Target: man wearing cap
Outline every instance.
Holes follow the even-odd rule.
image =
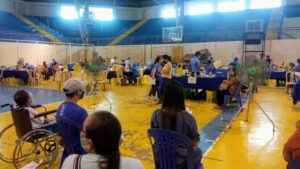
[[[63,102],[58,108],[56,116],[59,117],[72,121],[80,125],[84,125],[83,124],[88,115],[87,111],[83,108],[78,105],[77,102],[84,97],[84,90],[87,84],[87,83],[84,82],[76,78],[71,78],[64,83],[64,87],[63,90],[66,96],[66,101]],[[80,130],[77,128],[70,125],[70,132],[68,133],[71,140],[70,140],[74,149],[76,154],[81,154],[85,153],[81,145],[80,138]],[[62,156],[61,163],[62,164],[64,160],[71,152],[70,152],[65,148]],[[58,129],[59,133],[63,131],[58,121]]]

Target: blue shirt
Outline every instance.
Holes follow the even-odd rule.
[[[295,72],[300,72],[300,65],[299,65],[294,68],[295,70]]]
[[[216,69],[214,65],[212,64],[206,64],[205,66],[205,70],[207,75],[210,74],[215,74],[216,73]]]
[[[64,119],[69,119],[81,125],[83,125],[84,122],[88,115],[87,111],[86,110],[75,103],[71,102],[65,101],[59,107],[57,111],[56,116],[66,118]],[[73,146],[77,154],[82,154],[82,152],[84,152],[80,142],[80,130],[74,127],[70,127],[70,131],[69,136],[70,134],[71,142],[73,143],[72,147]],[[58,122],[58,128],[59,134],[61,131],[60,126]],[[67,150],[65,149],[64,148],[64,153],[66,155],[70,155],[65,153],[69,153],[67,152],[65,152]]]
[[[191,71],[195,73],[196,72],[200,72],[200,61],[197,57],[193,57],[191,60]]]
[[[239,67],[240,65],[241,64],[237,61],[233,61],[229,63],[231,64],[229,65],[234,65],[235,67]]]
[[[162,70],[162,65],[160,63],[156,63],[153,67],[151,74],[152,76],[154,72],[155,69],[156,71],[156,72],[155,76],[159,74],[158,73]]]
[[[134,66],[133,65],[132,70],[134,77],[139,77],[140,76],[139,73],[139,66]]]

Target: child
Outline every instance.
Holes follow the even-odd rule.
[[[39,114],[36,110],[30,107],[32,103],[32,101],[28,93],[24,90],[19,90],[21,91],[17,91],[14,96],[14,100],[16,103],[16,104],[15,108],[19,108],[22,107],[27,110],[28,110],[32,125],[33,129],[40,128],[45,124],[47,124],[49,121],[44,117],[34,118],[35,115]]]

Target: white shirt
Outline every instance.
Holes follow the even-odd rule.
[[[116,62],[114,58],[112,58],[110,62],[111,65],[115,64],[115,62]]]
[[[88,153],[90,154],[83,155],[81,161],[81,169],[99,169],[99,165],[98,167],[99,161],[103,161],[105,160],[102,156],[95,154],[94,154]],[[134,158],[127,157],[121,156],[120,161],[120,169],[144,169],[144,167],[140,161]],[[61,169],[73,169],[74,161],[75,161],[75,157],[79,155],[74,154],[67,157],[64,162]]]
[[[45,118],[44,117],[34,118],[34,116],[39,114],[36,110],[30,107],[24,107],[24,109],[28,110],[30,118],[31,118],[31,121],[33,129],[39,128],[44,124],[45,120]]]

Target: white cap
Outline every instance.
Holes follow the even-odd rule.
[[[77,91],[77,90],[81,90],[79,89],[83,90],[85,89],[88,83],[86,81],[82,81],[77,78],[72,78],[68,79],[64,84],[64,88],[63,89],[66,94],[71,94]]]

